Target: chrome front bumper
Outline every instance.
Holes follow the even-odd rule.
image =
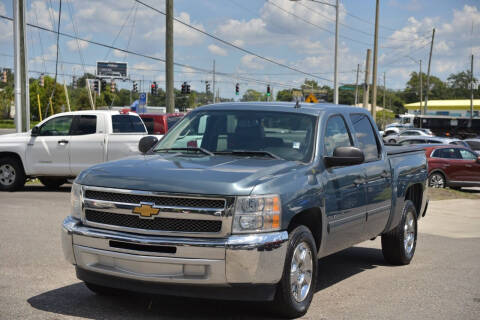
[[[71,263],[82,269],[106,275],[128,279],[162,283],[181,284],[200,284],[217,285],[244,284],[273,284],[278,282],[282,276],[288,241],[288,235],[287,231],[258,234],[232,235],[226,238],[212,238],[206,239],[196,238],[149,236],[93,228],[82,225],[81,221],[68,216],[63,222],[62,233],[62,245],[65,257]]]

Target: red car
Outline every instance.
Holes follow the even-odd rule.
[[[169,129],[173,127],[178,121],[184,117],[184,113],[178,113],[156,114],[152,114],[144,113],[139,115],[142,119],[146,127],[149,134],[163,135],[167,133]]]
[[[443,188],[447,186],[456,189],[463,187],[471,187],[480,186],[480,157],[470,150],[460,146],[448,145],[435,145],[437,146],[426,147],[425,150],[428,162],[429,178],[428,182],[430,187],[439,188]]]

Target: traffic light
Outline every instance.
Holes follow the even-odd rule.
[[[138,92],[138,85],[134,80],[133,85],[133,92],[136,93]]]
[[[40,80],[39,86],[40,85],[42,87],[44,87],[44,76],[43,73],[40,77],[39,81]]]
[[[2,75],[2,82],[7,83],[7,72],[4,68]]]
[[[95,80],[97,79],[93,80],[93,81],[94,92],[98,92],[96,93],[100,94],[99,85],[99,80]]]
[[[185,94],[186,93],[186,89],[187,83],[185,82],[183,82],[181,88],[181,94]]]
[[[239,95],[239,83],[236,83],[235,90],[235,94],[238,95]]]
[[[153,82],[154,88],[154,95],[157,96],[158,94],[158,86],[156,81]]]
[[[267,91],[266,95],[269,96],[271,95],[271,92],[270,85],[267,85]]]
[[[187,84],[186,87],[186,94],[190,94],[190,84]]]
[[[210,89],[210,84],[207,80],[206,82],[206,93],[209,93]]]
[[[155,85],[153,82],[151,85],[151,95],[154,95],[155,93]]]
[[[106,91],[106,87],[107,83],[106,80],[101,80],[101,91]]]
[[[75,89],[77,88],[77,80],[75,76],[73,76],[72,79],[72,88]]]
[[[111,92],[114,93],[115,93],[116,89],[116,84],[112,79],[111,86]]]

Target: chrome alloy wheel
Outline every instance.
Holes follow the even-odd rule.
[[[312,257],[312,253],[310,248],[306,242],[300,242],[296,247],[293,254],[291,264],[290,279],[291,291],[292,295],[297,302],[302,302],[307,296],[310,291],[312,280],[313,266]]]
[[[429,182],[429,186],[435,188],[444,188],[445,186],[445,181],[442,175],[438,174],[434,174],[430,177]]]
[[[4,185],[5,186],[9,186],[13,184],[15,180],[16,175],[15,168],[9,164],[4,164],[0,166],[0,184]]]
[[[415,240],[415,224],[413,214],[411,211],[408,211],[405,219],[404,230],[404,244],[405,254],[409,257],[413,249]]]

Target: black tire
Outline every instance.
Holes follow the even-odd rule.
[[[388,263],[395,265],[406,265],[410,263],[414,255],[415,251],[418,231],[417,226],[417,214],[416,209],[412,201],[406,200],[403,208],[401,221],[397,227],[390,231],[382,235],[381,239],[383,256]],[[410,218],[412,219],[411,224],[413,231],[406,225]]]
[[[26,181],[26,177],[22,163],[14,157],[5,157],[0,159],[0,191],[15,191],[20,189],[24,186]]]
[[[305,314],[310,306],[316,286],[317,280],[317,251],[315,241],[311,232],[307,227],[301,225],[292,230],[289,235],[290,240],[289,240],[283,274],[282,278],[278,284],[275,299],[273,303],[273,311],[278,315],[285,318],[296,318]],[[300,296],[301,301],[297,300],[292,292],[292,285],[290,281],[291,277],[292,261],[294,258],[294,253],[296,248],[309,248],[311,255],[311,282],[307,292],[302,300]],[[302,277],[302,271],[301,264],[297,264],[299,272],[298,280]],[[306,268],[308,271],[308,263],[306,263]]]
[[[440,172],[435,172],[431,174],[428,179],[428,186],[434,188],[445,188],[446,186],[447,185],[445,176]]]
[[[112,296],[119,295],[121,292],[122,291],[114,288],[106,287],[91,283],[87,282],[84,282],[85,286],[91,291],[98,295],[107,296]]]
[[[46,187],[50,189],[58,189],[59,187],[67,182],[67,179],[63,177],[39,177],[40,182]]]

